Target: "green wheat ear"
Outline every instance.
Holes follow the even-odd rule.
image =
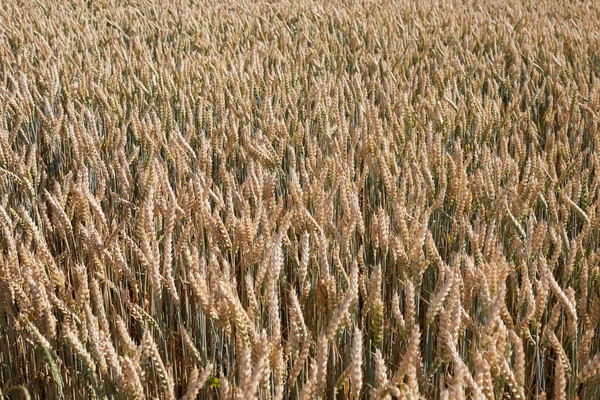
[[[65,399],[64,390],[64,383],[63,383],[60,370],[54,359],[53,354],[52,356],[53,351],[45,345],[45,339],[31,322],[27,320],[27,324],[32,332],[36,337],[38,339],[38,343],[48,363],[59,394],[58,399]]]
[[[219,387],[220,389],[220,379],[215,376],[211,376],[208,380],[209,385],[218,389]]]

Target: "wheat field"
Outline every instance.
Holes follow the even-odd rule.
[[[449,399],[600,399],[600,1],[335,0],[97,1],[3,0],[0,12],[0,399]]]

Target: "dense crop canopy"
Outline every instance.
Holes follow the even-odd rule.
[[[3,0],[0,12],[0,397],[47,399],[121,398],[310,399],[316,398],[487,399],[518,398],[597,399],[600,395],[600,133],[600,1],[467,0],[300,1]]]

